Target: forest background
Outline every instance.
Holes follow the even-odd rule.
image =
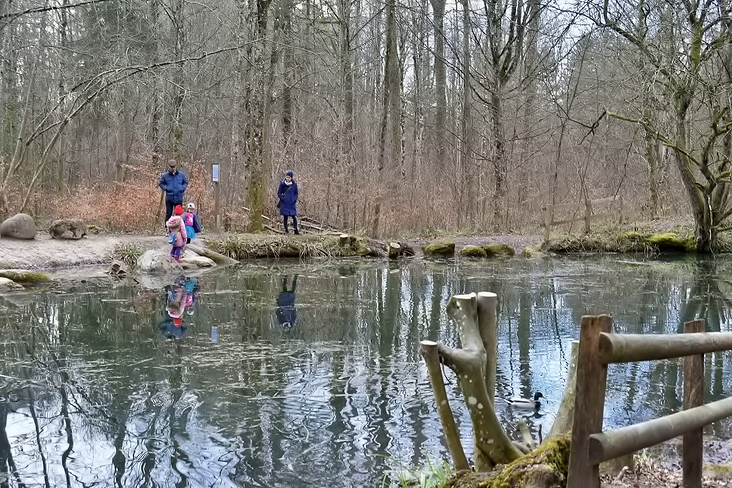
[[[729,1],[603,0],[560,1],[513,0],[3,0],[0,9],[0,219],[22,210],[41,218],[78,217],[115,229],[144,230],[160,225],[160,193],[156,184],[168,158],[176,158],[191,181],[186,199],[196,202],[204,225],[213,223],[212,163],[220,164],[221,213],[228,228],[257,231],[263,227],[262,215],[276,215],[276,187],[285,170],[292,169],[300,186],[300,213],[335,227],[363,231],[375,236],[435,232],[534,232],[543,220],[543,208],[560,213],[584,212],[586,200],[614,197],[614,218],[631,222],[666,217],[693,217],[698,250],[712,250],[732,211],[729,197],[731,140],[732,36]]]

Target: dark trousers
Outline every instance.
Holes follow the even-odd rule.
[[[165,204],[166,202],[166,215],[165,220],[166,224],[167,222],[173,214],[174,207],[177,205],[182,205],[182,202],[173,202],[166,199]]]
[[[299,234],[297,217],[293,215],[292,216],[284,215],[283,217],[284,229],[287,234],[289,232],[288,227],[288,217],[292,219],[293,223],[294,233]]]

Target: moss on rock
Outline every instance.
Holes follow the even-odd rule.
[[[46,274],[34,271],[13,269],[0,270],[0,277],[7,278],[17,283],[41,283],[50,281],[50,278]]]
[[[694,239],[687,239],[679,237],[674,233],[664,233],[662,234],[654,234],[646,237],[646,242],[655,246],[661,252],[667,251],[668,252],[682,252],[693,251],[695,247]]]
[[[422,249],[425,255],[436,256],[453,256],[455,251],[455,244],[453,241],[437,240],[424,245]]]
[[[482,248],[486,253],[488,257],[501,256],[515,256],[515,249],[507,244],[491,244],[489,245],[482,246]]]
[[[537,449],[521,457],[503,468],[501,472],[477,473],[466,471],[458,473],[444,484],[442,488],[514,488],[537,487],[559,487],[566,486],[566,479],[568,471],[570,448],[570,434],[566,433],[549,439]]]
[[[488,255],[485,250],[481,247],[473,245],[467,245],[459,251],[460,256],[471,258],[486,258]]]

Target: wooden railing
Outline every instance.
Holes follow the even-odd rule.
[[[543,218],[539,225],[544,228],[545,234],[545,242],[548,242],[551,227],[561,225],[584,221],[584,232],[589,234],[591,221],[595,219],[618,215],[623,203],[622,199],[620,195],[613,196],[594,200],[584,199],[584,212],[582,216],[576,216],[581,204],[559,204],[546,206],[542,207]],[[573,209],[576,211],[573,217],[556,220],[556,213],[568,209]],[[606,209],[604,213],[595,213],[600,206]]]
[[[683,434],[682,460],[683,480],[685,488],[701,488],[702,468],[702,427],[732,415],[732,397],[704,405],[703,400],[704,386],[703,355],[707,353],[732,350],[732,333],[704,333],[704,320],[695,320],[684,324],[684,334],[658,335],[611,334],[612,320],[608,315],[582,317],[576,381],[576,393],[567,488],[600,488],[599,464],[604,461],[635,452]],[[602,432],[602,426],[608,364],[639,361],[677,358],[684,357],[684,394],[683,411],[623,428]]]

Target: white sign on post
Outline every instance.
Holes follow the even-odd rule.
[[[212,181],[216,183],[220,182],[219,181],[219,164],[214,163],[213,165],[212,163]]]

